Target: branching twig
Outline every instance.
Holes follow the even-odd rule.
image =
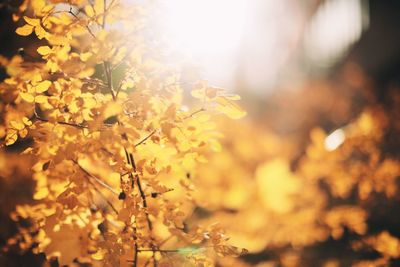
[[[143,206],[145,210],[147,224],[150,232],[150,237],[153,242],[152,231],[153,233],[153,226],[148,213],[148,208],[146,196],[142,187],[139,176],[136,171],[137,171],[135,161],[132,153],[128,152],[127,148],[124,147],[127,162],[133,167],[134,174],[130,173],[130,177],[135,178],[132,181],[132,188],[134,185],[135,179],[139,192],[140,196],[142,200]],[[104,70],[106,77],[108,88],[111,94],[114,101],[118,100],[117,99],[117,95],[114,91],[112,81],[112,69],[108,63],[105,60],[103,63]],[[156,247],[152,241],[153,253],[153,267],[157,267],[157,261],[155,253]],[[104,0],[103,28],[105,28],[106,11],[106,0]],[[136,245],[135,250],[134,261],[133,265],[137,267],[137,254],[140,250],[139,251]],[[147,140],[152,134],[141,141],[136,145],[139,145]],[[125,140],[129,140],[127,136],[123,134],[122,136]],[[116,121],[120,125],[120,121]]]
[[[107,189],[114,194],[118,196],[120,194],[116,191],[109,185],[105,182],[100,179],[89,172],[80,165],[77,161],[73,160],[72,160],[83,172],[93,179],[99,184],[105,188]]]
[[[95,34],[93,33],[88,24],[85,25],[85,26],[89,33],[93,38],[97,40],[97,38]],[[70,14],[77,19],[79,19],[77,15],[72,11],[72,6],[70,6],[70,8],[68,12]]]
[[[84,176],[89,184],[92,185],[93,189],[102,197],[115,213],[118,215],[118,211],[117,210],[112,203],[108,199],[96,186],[89,178],[88,176]],[[79,166],[81,170],[82,170],[88,175],[91,177],[93,177],[93,176],[81,167],[77,162],[78,161],[72,160],[73,162]]]
[[[86,128],[88,128],[88,126],[80,124],[73,123],[60,121],[55,121],[55,123],[65,125],[70,126],[81,129]],[[48,119],[41,117],[37,114],[36,109],[34,111],[34,115],[35,119],[36,119],[43,122],[51,122]]]

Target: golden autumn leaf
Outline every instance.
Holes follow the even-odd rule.
[[[40,25],[36,25],[38,26],[35,26],[34,30],[37,37],[40,39],[46,38],[47,34],[48,34],[44,28]]]
[[[8,129],[6,135],[5,139],[6,143],[4,143],[8,146],[13,144],[17,141],[18,137],[18,133],[17,130],[12,129]]]
[[[17,56],[11,59],[0,58],[0,64],[7,66],[8,77],[0,91],[6,95],[7,105],[3,131],[6,145],[12,145],[20,138],[15,150],[23,148],[21,155],[30,159],[22,162],[29,171],[33,189],[30,204],[18,206],[12,214],[13,221],[28,220],[33,224],[21,227],[15,237],[9,238],[9,243],[33,254],[43,253],[49,261],[54,256],[61,265],[96,264],[96,259],[106,266],[130,265],[143,266],[148,259],[155,265],[169,258],[161,252],[164,245],[174,247],[170,250],[180,255],[177,264],[187,261],[197,265],[215,262],[205,248],[210,247],[216,254],[237,256],[242,253],[240,249],[229,246],[227,237],[220,227],[191,226],[190,217],[196,205],[192,194],[196,189],[191,178],[197,166],[208,163],[208,153],[222,149],[212,112],[218,97],[224,93],[223,88],[211,87],[204,82],[199,84],[200,101],[192,107],[183,106],[184,97],[180,75],[175,68],[164,63],[158,56],[159,52],[135,28],[146,26],[133,23],[130,35],[114,25],[125,26],[133,17],[144,24],[144,7],[124,6],[118,1],[64,1],[26,0],[21,14],[30,14],[23,19],[27,24],[17,29],[17,34],[26,36],[34,32],[38,38],[32,38],[38,54],[34,56]],[[233,117],[239,117],[237,108],[227,107],[222,111]],[[226,100],[233,101],[239,98],[226,96]],[[0,153],[0,169],[4,165]],[[175,236],[168,242],[170,234]],[[133,42],[137,48],[132,49]]]
[[[27,126],[31,126],[32,125],[32,121],[30,121],[27,117],[23,117],[22,119],[23,123]]]
[[[32,26],[36,26],[40,25],[40,19],[30,18],[26,16],[23,16],[24,20],[30,25]]]
[[[37,50],[37,52],[41,55],[47,55],[51,53],[52,51],[52,49],[48,46],[40,46]]]
[[[46,80],[39,82],[35,87],[36,94],[37,93],[42,93],[48,90],[48,89],[51,85],[51,82],[47,80]]]
[[[19,35],[23,36],[27,36],[31,34],[34,28],[32,25],[26,24],[25,25],[16,29],[16,33]]]
[[[20,92],[19,94],[24,101],[25,99],[25,101],[30,103],[34,102],[35,98],[32,94],[28,93]]]
[[[83,61],[87,61],[92,55],[92,53],[88,52],[84,53],[81,53],[80,55],[80,59]]]
[[[32,7],[35,13],[37,14],[41,14],[43,9],[45,8],[46,4],[45,0],[35,0],[31,2]]]
[[[38,95],[34,97],[35,104],[36,103],[40,103],[38,104],[45,103],[47,100],[47,96],[42,95]]]
[[[25,128],[25,126],[23,122],[17,121],[10,121],[10,125],[13,129],[17,130],[21,130]]]
[[[93,17],[95,14],[95,12],[92,6],[91,5],[87,5],[86,7],[85,5],[85,13],[86,13],[88,17]]]

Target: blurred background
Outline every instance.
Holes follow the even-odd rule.
[[[400,266],[400,198],[398,193],[400,172],[400,94],[399,90],[400,66],[400,2],[395,0],[250,0],[172,0],[160,2],[150,36],[156,36],[168,45],[170,60],[183,61],[183,78],[193,72],[217,86],[225,88],[242,96],[241,105],[248,111],[248,116],[238,121],[231,121],[221,118],[218,126],[225,136],[222,142],[222,151],[208,157],[212,167],[200,166],[193,177],[199,192],[197,198],[200,204],[193,213],[193,221],[219,221],[237,246],[249,248],[250,253],[237,259],[223,259],[217,264],[226,266]],[[15,157],[13,146],[0,155],[0,194],[1,202],[0,227],[0,246],[17,230],[8,215],[17,203],[29,202],[32,189],[29,185],[29,161],[24,162],[25,167],[11,168],[5,157]],[[27,54],[34,54],[38,45],[35,40],[18,36],[14,33],[17,26],[11,19],[12,10],[18,7],[20,1],[6,1],[0,2],[0,54],[9,58],[24,46]],[[1,257],[14,266],[32,266],[44,261],[43,255],[10,253]],[[6,77],[4,69],[0,68],[1,81]]]

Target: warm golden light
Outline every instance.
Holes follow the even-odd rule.
[[[166,7],[166,14],[165,29],[172,45],[191,56],[198,57],[205,57],[218,55],[227,53],[236,48],[240,41],[246,18],[246,1],[242,0],[220,0],[216,1],[210,0],[172,0],[165,3]]]
[[[339,147],[344,141],[345,139],[345,134],[343,130],[341,129],[337,129],[329,135],[326,138],[324,143],[325,147],[328,151],[332,151]]]

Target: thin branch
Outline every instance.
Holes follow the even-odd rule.
[[[135,161],[132,153],[128,152],[128,150],[124,147],[127,162],[132,166],[134,173],[133,175],[131,172],[130,176],[132,180],[132,188],[133,188],[135,180],[142,200],[143,206],[145,210],[147,224],[150,232],[150,237],[152,241],[153,253],[152,257],[153,259],[153,266],[156,267],[158,265],[154,250],[156,247],[154,244],[154,240],[152,236],[153,226],[148,213],[148,208],[146,196],[142,187],[139,176],[136,171],[137,171]],[[112,78],[112,71],[109,64],[105,60],[103,63],[104,71],[106,76],[108,87],[114,101],[116,101],[117,97],[113,89]],[[103,28],[105,27],[106,9],[106,0],[104,0],[104,11],[103,24]],[[134,266],[138,265],[137,264],[137,255],[138,251],[136,248],[134,258]],[[128,140],[128,138],[124,133],[122,136],[123,139]],[[150,136],[140,142],[145,142]],[[117,121],[118,124],[121,125],[120,121]]]
[[[93,189],[101,196],[112,209],[118,216],[118,212],[117,210],[114,206],[108,199],[96,186],[89,178],[88,176],[84,176],[89,184],[92,185]],[[82,170],[91,177],[92,177],[90,173],[89,173],[80,166],[77,162],[78,161],[72,160],[73,162],[79,166],[81,170]]]
[[[83,172],[93,179],[100,185],[107,189],[113,193],[118,196],[120,194],[116,191],[109,185],[108,184],[97,177],[90,173],[80,165],[77,161],[73,160],[72,160]]]
[[[73,123],[60,121],[55,121],[55,123],[65,125],[70,126],[81,129],[86,128],[88,128],[88,126],[80,124]],[[36,109],[34,111],[34,115],[35,119],[36,119],[43,122],[51,122],[48,119],[41,117],[37,114]]]
[[[88,182],[90,183],[97,193],[99,193],[99,194],[106,202],[112,209],[118,216],[118,212],[117,210],[114,206],[102,192],[97,188],[93,182],[88,179],[88,177],[84,176],[86,177]]]
[[[148,140],[151,136],[155,134],[157,130],[156,129],[152,131],[152,132],[139,142],[135,144],[135,148],[136,147],[142,144]]]
[[[192,117],[197,114],[201,112],[206,111],[206,109],[204,108],[200,108],[200,109],[193,112],[182,119],[183,120],[185,120]]]
[[[108,90],[109,88],[111,94],[114,101],[116,100],[116,95],[113,89],[112,80],[112,73],[107,62],[105,60],[103,63],[104,69],[106,76],[108,86]]]
[[[97,40],[97,38],[90,28],[88,24],[85,25],[85,26],[89,33],[93,38]],[[73,14],[72,7],[71,5],[70,8],[68,12],[70,14],[77,19],[79,19],[79,18],[74,12]]]
[[[134,220],[135,226],[133,228],[134,236],[133,234],[134,242],[134,254],[133,267],[137,267],[138,258],[139,248],[138,250],[137,237],[137,231],[136,220],[136,216]]]
[[[122,87],[122,83],[123,85],[122,80],[119,84],[115,94],[116,99],[117,98]]]
[[[159,249],[155,250],[151,249],[139,249],[139,252],[149,252],[154,251],[164,253],[162,252],[169,253],[177,253],[180,251],[177,249]]]
[[[113,5],[115,1],[116,0],[112,0],[107,8],[105,12],[108,12],[109,10]]]
[[[81,129],[88,128],[89,128],[89,126],[81,124],[74,123],[61,121],[54,121],[54,122],[49,120],[49,119],[41,117],[41,116],[37,114],[36,107],[34,110],[34,119],[36,119],[43,122],[57,123],[58,124],[65,125]],[[110,124],[104,123],[103,126],[108,127],[112,127],[113,125],[114,124]],[[100,128],[99,131],[106,129],[104,128]]]

